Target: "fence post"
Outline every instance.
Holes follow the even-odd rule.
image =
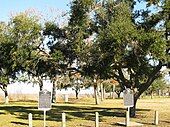
[[[64,101],[67,102],[68,102],[68,94],[64,94]]]
[[[65,113],[62,113],[62,127],[66,127],[66,117]]]
[[[130,123],[130,107],[127,107],[126,116],[126,120],[125,121],[126,127],[128,127]]]
[[[155,111],[155,115],[154,122],[155,125],[158,125],[158,120],[159,122],[158,117],[158,111]]]
[[[32,114],[30,112],[28,116],[29,123],[29,127],[32,127]]]
[[[95,112],[95,127],[99,127],[99,113],[97,112]]]

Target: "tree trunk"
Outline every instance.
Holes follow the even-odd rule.
[[[151,91],[151,99],[153,99],[153,91]]]
[[[120,96],[121,92],[117,92],[118,98],[120,98]]]
[[[7,89],[7,87],[4,91],[5,95],[5,104],[8,104],[9,102],[8,94]]]
[[[139,97],[134,97],[134,106],[132,107],[130,107],[130,117],[135,117],[136,115],[136,104]]]
[[[105,87],[104,85],[103,88],[103,99],[105,99],[105,93],[106,95]]]
[[[101,92],[101,101],[105,100],[104,99],[104,93],[103,84],[101,82],[100,86]]]
[[[115,89],[115,85],[113,85],[112,88],[112,98],[114,99],[115,98],[114,95]]]
[[[98,105],[99,103],[98,90],[97,84],[95,82],[94,87],[94,94],[95,100],[95,104]]]
[[[43,89],[43,81],[41,77],[38,77],[38,79],[40,90],[41,92]]]
[[[40,91],[44,90],[43,89],[43,85],[40,85]]]
[[[142,94],[142,93],[146,91],[156,78],[158,78],[157,74],[158,76],[160,71],[160,70],[162,67],[162,63],[160,62],[158,66],[152,71],[152,74],[151,72],[146,82],[142,84],[138,85],[140,84],[136,85],[140,87],[138,87],[138,92],[134,94],[134,105],[130,110],[130,115],[131,117],[135,117],[136,115],[136,104],[138,99]]]
[[[52,103],[55,103],[56,101],[56,88],[54,80],[53,82],[52,95]]]
[[[79,94],[80,90],[79,84],[76,84],[75,89],[76,99],[78,99],[79,98]]]
[[[8,93],[7,88],[7,84],[1,83],[0,81],[0,87],[4,93],[4,103],[7,104],[9,103]]]
[[[78,99],[79,92],[80,91],[76,89],[75,91],[76,95],[76,99]]]

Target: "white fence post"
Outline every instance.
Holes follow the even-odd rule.
[[[154,122],[155,125],[158,125],[158,120],[159,122],[158,117],[158,111],[155,111],[155,115]]]
[[[65,113],[62,113],[62,127],[66,127],[66,117]]]
[[[128,127],[130,123],[130,107],[127,107],[126,116],[126,120],[125,121],[126,127]]]
[[[44,127],[46,127],[46,110],[44,110]]]
[[[67,102],[68,102],[68,94],[64,94],[64,101]]]
[[[99,113],[97,112],[95,112],[95,127],[99,127]]]
[[[29,123],[29,127],[32,127],[32,114],[30,112],[28,116]]]

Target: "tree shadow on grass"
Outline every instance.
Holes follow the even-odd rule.
[[[89,103],[83,102],[85,103],[82,102],[77,104],[86,105],[97,105],[94,103]],[[58,102],[62,104],[64,103],[67,104],[75,104],[75,102]]]
[[[12,121],[11,123],[19,125],[29,125],[26,123],[20,122],[16,122]]]
[[[75,117],[84,118],[82,119],[90,120],[94,121],[95,119],[95,112],[98,112],[102,120],[102,117],[106,116],[110,117],[108,116],[123,117],[125,116],[125,109],[121,108],[120,109],[110,108],[97,107],[93,106],[75,106],[69,105],[65,106],[67,105],[60,106],[62,105],[58,106],[57,105],[53,107],[53,109],[57,109],[59,113],[60,112],[64,112],[69,115]]]
[[[170,121],[164,120],[162,120],[158,121],[161,122],[166,123],[170,125]]]
[[[122,125],[119,123],[113,123],[110,125],[120,127],[122,127],[126,125]]]
[[[126,108],[111,108],[97,107],[93,105],[89,106],[85,105],[86,106],[69,104],[65,104],[63,105],[54,105],[51,110],[46,112],[46,117],[47,121],[52,121],[61,122],[62,120],[62,115],[61,117],[62,112],[65,112],[67,121],[71,121],[73,119],[78,118],[88,120],[95,121],[95,112],[98,112],[100,117],[100,121],[104,121],[104,118],[102,117],[125,117]],[[34,105],[27,106],[21,105],[17,106],[13,105],[5,105],[0,107],[0,111],[5,111],[5,112],[16,116],[16,118],[20,119],[24,120],[23,119],[27,120],[28,118],[28,114],[31,113],[32,113],[33,117],[33,120],[43,120],[43,111],[38,110],[38,107]],[[139,109],[136,111],[150,111],[147,109]],[[26,123],[18,122],[12,122],[15,124],[24,124]],[[0,114],[1,116],[1,112]],[[4,112],[3,114],[5,114]]]
[[[159,124],[161,124],[165,126],[165,127],[170,125],[170,121],[163,120],[159,120]],[[146,122],[140,122],[145,125],[149,125],[156,126],[154,123],[154,121],[150,121]]]
[[[5,113],[0,112],[0,115],[5,114]]]

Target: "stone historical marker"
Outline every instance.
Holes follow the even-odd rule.
[[[46,127],[46,111],[50,110],[51,108],[51,101],[52,97],[51,96],[51,92],[50,92],[46,90],[42,90],[44,91],[40,91],[39,94],[39,99],[38,108],[39,110],[43,110],[44,112],[44,127]]]
[[[125,127],[132,126],[141,126],[143,125],[135,122],[131,122],[130,119],[130,107],[133,107],[134,105],[134,94],[132,90],[128,88],[124,90],[123,93],[124,106],[127,108],[126,115],[126,117],[125,122],[118,122],[118,124],[123,125],[127,126]]]
[[[127,108],[126,115],[125,125],[128,126],[130,126],[130,107],[133,107],[134,105],[134,95],[131,89],[128,88],[123,91],[124,106]]]
[[[118,124],[123,125],[127,126],[125,127],[133,126],[137,127],[138,126],[142,126],[142,124],[134,122],[131,122],[130,119],[130,107],[133,107],[134,105],[134,92],[130,89],[128,88],[123,91],[123,96],[124,106],[127,108],[126,113],[126,117],[125,122],[118,122]]]
[[[39,94],[39,102],[38,109],[41,110],[50,110],[51,108],[51,92],[50,92],[46,90],[42,90],[44,91],[40,91]]]
[[[133,107],[134,105],[134,94],[132,90],[128,89],[124,90],[123,92],[124,106],[127,107]]]

